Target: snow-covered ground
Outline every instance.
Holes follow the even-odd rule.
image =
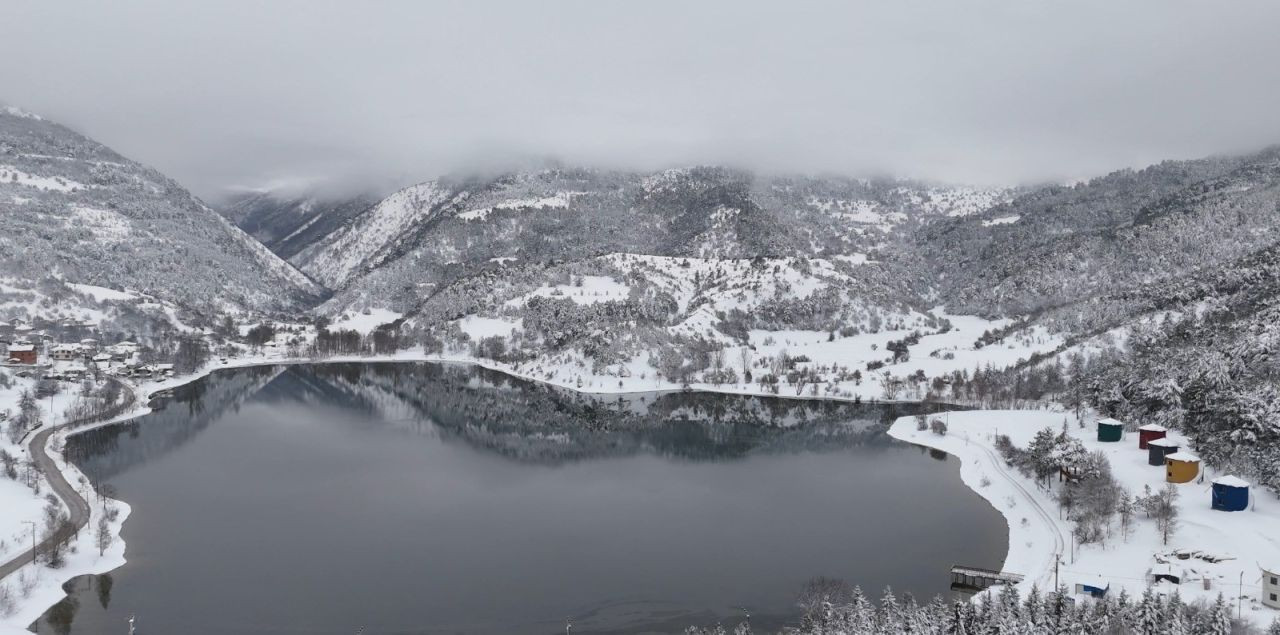
[[[91,516],[88,523],[68,549],[65,563],[61,568],[52,569],[44,565],[23,567],[20,571],[0,581],[0,596],[8,593],[14,608],[11,612],[4,612],[4,603],[0,601],[0,635],[26,633],[26,628],[46,610],[65,596],[61,585],[75,576],[109,571],[124,563],[124,543],[119,538],[120,529],[130,512],[128,505],[120,501],[107,501],[119,513],[109,524],[113,537],[111,545],[101,556],[95,543],[99,518],[105,512],[84,475],[73,465],[63,460],[60,452],[49,451],[67,481],[77,487],[91,504]],[[37,477],[37,490],[26,485],[24,472],[20,471],[19,480],[11,480],[0,475],[0,555],[0,561],[6,561],[31,547],[31,521],[35,521],[39,539],[43,539],[45,495],[52,491],[44,477]],[[63,423],[67,411],[76,401],[76,384],[68,384],[57,396],[39,401],[44,422],[42,429]],[[15,376],[11,388],[0,390],[0,409],[16,414],[18,398],[22,391],[33,389],[35,380]],[[18,444],[11,444],[6,436],[0,436],[0,447],[23,462],[30,455],[26,443],[36,432],[32,431]],[[142,407],[98,425],[107,425],[145,413],[147,408]],[[65,443],[65,433],[52,435],[49,445],[56,448]]]
[[[1051,352],[1063,343],[1061,338],[1038,327],[1022,332],[1021,336],[974,350],[973,343],[986,331],[1008,325],[1008,320],[987,320],[974,316],[953,316],[938,311],[934,314],[949,320],[953,329],[941,334],[916,327],[832,338],[826,331],[750,331],[750,349],[745,351],[756,376],[768,371],[757,366],[762,360],[785,353],[792,357],[804,356],[810,360],[797,363],[796,368],[825,368],[818,395],[812,394],[813,383],[807,384],[804,394],[796,394],[797,387],[784,383],[779,388],[781,396],[812,396],[887,400],[882,373],[888,371],[895,378],[904,378],[922,370],[929,379],[956,371],[969,371],[989,365],[999,369],[1041,352]],[[513,364],[477,359],[459,351],[431,357],[442,360],[472,362],[527,378],[591,392],[632,392],[684,388],[680,384],[659,376],[644,351],[624,363],[598,369],[575,352],[540,355],[532,360]],[[468,316],[457,323],[474,340],[494,335],[507,336],[523,327],[517,319]],[[917,329],[924,333],[919,342],[909,347],[910,358],[875,371],[866,370],[867,361],[888,359],[887,346],[890,341],[901,340]],[[736,394],[773,394],[757,383],[746,382],[739,371],[737,383],[714,384],[694,382],[688,388]],[[690,334],[709,332],[714,319],[714,304],[694,312],[672,332]],[[740,371],[745,346],[732,346],[725,352],[726,366]],[[906,385],[893,400],[921,400],[926,385]],[[861,380],[841,379],[830,369],[836,364],[861,373]],[[595,296],[584,295],[582,301]]]
[[[1068,432],[1091,451],[1100,451],[1108,457],[1115,480],[1134,495],[1141,495],[1145,485],[1156,491],[1165,486],[1165,468],[1148,465],[1148,451],[1139,449],[1136,433],[1128,433],[1120,443],[1097,442],[1093,417],[1085,416],[1086,426],[1081,429],[1073,413],[1017,410],[952,412],[941,416],[949,424],[946,436],[918,430],[915,419],[907,416],[895,422],[889,432],[895,438],[944,451],[960,458],[962,480],[1005,516],[1010,529],[1010,547],[1003,570],[1025,574],[1024,590],[1034,584],[1042,590],[1053,587],[1055,558],[1060,556],[1059,581],[1072,589],[1077,582],[1110,588],[1110,594],[1125,589],[1131,597],[1140,595],[1149,585],[1147,573],[1164,562],[1185,573],[1179,586],[1164,581],[1154,586],[1160,593],[1178,592],[1187,603],[1198,599],[1215,600],[1220,591],[1233,605],[1242,594],[1243,617],[1264,628],[1280,617],[1280,612],[1260,605],[1260,563],[1280,563],[1280,499],[1259,487],[1251,488],[1252,503],[1247,511],[1225,512],[1210,509],[1210,480],[1223,475],[1208,469],[1203,480],[1178,485],[1179,525],[1166,547],[1153,521],[1138,513],[1127,540],[1114,520],[1110,536],[1103,544],[1073,545],[1072,522],[1062,519],[1054,495],[1005,465],[994,446],[996,435],[1007,435],[1017,446],[1026,447],[1036,432],[1048,426],[1058,432],[1066,421]],[[1216,563],[1197,556],[1212,556]]]
[[[340,316],[331,323],[330,328],[334,330],[354,330],[366,336],[381,325],[393,322],[401,317],[401,314],[387,309],[376,308],[363,312],[347,313]]]
[[[574,195],[579,193],[573,192],[558,192],[550,196],[509,200],[488,207],[473,209],[458,213],[457,217],[466,220],[482,220],[495,210],[511,210],[551,208],[560,209],[568,208]]]
[[[86,185],[64,177],[50,177],[35,175],[24,172],[13,166],[5,165],[0,165],[0,180],[6,181],[46,191],[71,192],[86,188]]]
[[[519,297],[506,301],[504,305],[510,307],[520,307],[535,297],[554,298],[567,298],[578,304],[585,304],[626,299],[630,290],[628,286],[608,276],[582,276],[579,284],[546,285]]]
[[[1016,223],[1020,219],[1020,215],[1012,215],[1008,216],[1005,216],[982,221],[983,226],[986,227]]]

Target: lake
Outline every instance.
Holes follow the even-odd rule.
[[[261,633],[562,633],[571,621],[574,633],[678,632],[690,624],[736,624],[748,610],[754,627],[772,629],[797,621],[796,595],[815,576],[842,579],[878,598],[885,586],[926,600],[949,591],[949,566],[959,563],[999,569],[1008,547],[1003,517],[961,483],[955,459],[890,439],[883,430],[895,417],[928,411],[924,405],[879,405],[690,393],[589,396],[466,366],[430,364],[328,364],[225,370],[178,389],[148,416],[71,438],[67,453],[95,483],[109,483],[133,511],[123,528],[128,564],[106,576],[82,576],[68,584],[70,596],[34,625],[39,633],[126,633],[128,616],[137,615],[139,635]]]

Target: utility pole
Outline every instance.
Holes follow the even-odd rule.
[[[1239,575],[1239,585],[1237,602],[1238,606],[1238,615],[1237,620],[1242,619],[1242,615],[1243,579],[1244,571],[1242,570]]]

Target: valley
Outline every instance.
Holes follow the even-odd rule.
[[[928,404],[993,411],[1026,434],[1010,435],[1023,446],[1046,420],[1118,418],[1133,432],[1148,423],[1175,430],[1211,474],[1243,477],[1269,502],[1280,489],[1277,341],[1280,153],[1275,149],[1127,169],[1078,183],[986,188],[903,180],[764,174],[721,166],[635,171],[558,167],[486,176],[447,176],[379,194],[241,192],[207,204],[168,178],[60,125],[16,109],[0,110],[0,335],[7,355],[0,382],[8,476],[0,484],[8,512],[0,517],[0,559],[14,558],[34,531],[56,534],[69,518],[66,499],[46,498],[48,483],[26,454],[30,436],[75,419],[105,429],[51,437],[54,454],[81,435],[114,435],[119,421],[144,414],[148,396],[205,385],[198,378],[220,369],[287,365],[304,376],[335,362],[465,363],[608,404],[649,395],[721,394],[714,399],[796,401],[849,408]],[[100,478],[68,464],[59,468],[100,506],[66,560],[43,554],[39,578],[0,584],[4,624],[23,629],[46,609],[67,577],[110,570],[125,562],[120,526],[130,514],[128,496],[115,499]],[[505,429],[496,421],[458,426],[456,435],[505,457],[585,460],[607,447],[652,448],[652,440],[592,439],[590,450],[564,443],[593,420],[550,430]],[[1117,519],[1111,515],[1054,525],[1054,531],[1100,531],[1088,549],[1116,548]],[[273,379],[245,369],[244,397],[228,397],[218,408],[241,404]],[[789,431],[838,434],[780,414],[765,425]],[[1115,576],[1142,575],[1149,535]],[[1044,581],[1046,560],[1013,557],[1027,579]],[[124,416],[111,411],[124,398],[117,385],[141,398]],[[913,440],[967,458],[965,451],[927,436]],[[1259,605],[1248,622],[1265,628],[1274,611]],[[1063,502],[1051,489],[1027,495],[1042,505]],[[1055,467],[1069,472],[1085,459],[1073,454]],[[672,414],[639,429],[671,425]]]

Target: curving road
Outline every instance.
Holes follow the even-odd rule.
[[[1059,524],[1051,513],[1044,508],[1031,493],[1023,485],[1021,481],[1021,475],[1010,473],[1001,458],[987,446],[981,443],[975,443],[977,447],[984,451],[997,472],[1016,488],[1031,505],[1033,509],[1052,532],[1055,542],[1052,558],[1048,567],[1040,572],[1036,579],[1046,583],[1053,574],[1052,561],[1063,555],[1066,550],[1067,542]],[[1011,539],[1014,527],[1010,526]],[[1028,572],[1028,577],[1033,577],[1033,573]],[[1014,519],[1008,518],[1011,525]]]
[[[0,566],[0,581],[35,560],[36,553],[47,553],[52,546],[68,540],[89,522],[90,514],[90,505],[67,480],[47,451],[49,438],[56,432],[115,417],[134,404],[133,390],[121,384],[126,397],[122,403],[97,416],[84,418],[41,430],[34,435],[29,443],[29,452],[37,470],[45,477],[54,493],[63,501],[70,513],[70,523],[37,544],[35,551],[28,549]]]

